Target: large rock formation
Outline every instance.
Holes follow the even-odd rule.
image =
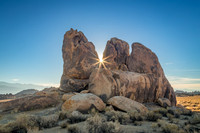
[[[95,59],[99,59],[96,51],[95,50],[95,46],[90,41],[89,43],[87,39],[81,31],[79,31],[71,29],[71,30],[67,32],[64,36],[63,46],[62,49],[64,65],[63,66],[63,73],[60,84],[60,90],[67,92],[76,91],[80,91],[86,87],[88,83],[88,79],[94,67],[95,62],[96,63]]]
[[[134,95],[136,101],[143,102],[156,102],[158,98],[167,98],[171,101],[172,105],[176,105],[176,99],[174,91],[164,74],[163,70],[160,64],[156,55],[152,51],[141,44],[139,43],[133,43],[132,46],[132,51],[130,55],[127,47],[127,43],[118,39],[114,38],[114,39],[118,41],[113,41],[112,40],[107,42],[106,48],[104,52],[103,59],[104,57],[106,62],[111,62],[111,68],[109,63],[105,65],[113,71],[118,70],[140,73],[140,74],[144,74],[146,75],[142,75],[146,77],[144,82],[140,82],[138,86],[134,83],[132,83],[136,81],[129,82],[130,89],[135,93],[130,95]],[[149,86],[138,87],[143,85],[144,84],[149,83]],[[119,67],[113,67],[113,65],[117,66]],[[121,83],[127,83],[123,81],[122,81]],[[124,52],[120,51],[124,49]],[[122,62],[118,61],[122,59]],[[123,48],[121,49],[119,51],[119,48]],[[147,96],[144,95],[147,94]]]
[[[105,102],[110,98],[114,96],[124,96],[131,99],[142,103],[149,102],[156,102],[160,98],[165,98],[169,99],[172,105],[176,105],[176,98],[173,89],[168,81],[165,76],[161,66],[156,55],[152,51],[141,44],[137,43],[132,43],[132,51],[129,56],[129,47],[128,43],[117,38],[113,38],[107,42],[107,44],[103,54],[105,68],[95,69],[95,65],[97,57],[98,57],[93,44],[86,39],[82,32],[78,32],[72,29],[65,34],[63,45],[63,54],[64,66],[63,75],[61,79],[61,83],[60,88],[62,91],[69,92],[75,91],[78,92],[87,89],[92,93],[98,96]]]

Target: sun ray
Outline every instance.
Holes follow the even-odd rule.
[[[104,63],[102,63],[102,64],[106,70],[107,70],[107,69]]]

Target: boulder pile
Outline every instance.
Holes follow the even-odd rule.
[[[64,103],[62,109],[66,111],[70,111],[74,110],[85,111],[93,107],[101,111],[105,108],[106,104],[109,104],[115,106],[120,109],[125,111],[136,110],[140,112],[145,112],[146,110],[142,103],[160,102],[163,98],[168,102],[167,106],[176,106],[176,97],[173,89],[166,77],[156,55],[150,49],[139,43],[132,43],[132,52],[129,54],[129,44],[126,42],[117,38],[112,38],[108,41],[103,54],[103,62],[99,62],[98,55],[92,42],[89,41],[81,31],[70,29],[72,30],[65,32],[62,50],[64,63],[63,68],[63,73],[60,84],[60,91],[64,93],[63,98]]]

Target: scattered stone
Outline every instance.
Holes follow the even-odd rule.
[[[103,101],[97,96],[93,94],[89,93],[85,93],[87,94],[77,94],[73,96],[67,100],[66,100],[62,106],[62,111],[70,111],[68,112],[79,111],[84,113],[88,113],[89,110],[93,108],[95,108],[100,111],[103,111],[105,109],[105,105]]]
[[[65,101],[72,97],[73,96],[77,94],[78,93],[74,93],[70,92],[71,93],[66,93],[62,96],[62,100]]]
[[[144,114],[148,112],[148,110],[144,105],[140,103],[125,97],[121,96],[114,96],[116,97],[111,97],[113,98],[109,99],[107,103],[121,110],[128,112],[136,111]]]
[[[169,99],[165,98],[159,98],[158,101],[157,101],[160,106],[164,107],[164,108],[172,106],[171,105],[171,101],[170,103]]]

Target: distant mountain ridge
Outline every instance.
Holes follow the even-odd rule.
[[[19,97],[21,97],[34,94],[35,93],[39,91],[35,89],[26,89],[28,90],[23,90],[19,92],[16,94],[14,95],[18,98]]]
[[[25,84],[15,83],[11,83],[0,81],[0,94],[4,94],[9,93],[15,94],[23,90],[32,89],[41,90],[47,87],[50,87],[48,86],[43,86],[31,84]]]

